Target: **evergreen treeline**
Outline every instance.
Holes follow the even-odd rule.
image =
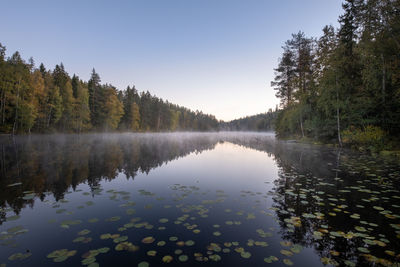
[[[263,113],[242,118],[233,120],[228,122],[223,122],[220,127],[222,130],[231,131],[274,131],[274,125],[276,118],[277,114],[277,110],[273,111],[270,108],[267,113]]]
[[[340,143],[346,143],[369,147],[382,147],[389,140],[399,139],[400,129],[400,0],[348,0],[343,3],[344,14],[339,17],[340,26],[337,30],[331,26],[324,26],[322,36],[317,39],[306,37],[303,32],[293,34],[283,47],[283,53],[275,72],[275,79],[271,84],[277,92],[276,94],[281,100],[282,109],[279,113],[276,123],[276,132],[279,137],[296,136]]]
[[[93,69],[90,80],[86,82],[74,74],[71,78],[65,70],[63,64],[57,65],[53,71],[46,69],[42,63],[37,69],[32,58],[26,63],[17,51],[12,56],[6,59],[5,55],[6,49],[0,44],[0,133],[61,132],[106,131],[118,130],[127,131],[173,131],[180,130],[203,131],[218,130],[219,123],[215,117],[198,111],[194,112],[188,109],[170,103],[150,94],[148,91],[140,93],[133,87],[128,86],[126,90],[120,91],[110,84],[101,84],[100,76]]]

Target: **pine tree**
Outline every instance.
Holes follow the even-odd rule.
[[[102,89],[100,85],[101,79],[100,81],[100,77],[96,72],[94,68],[93,67],[90,80],[88,81],[89,101],[90,114],[92,125],[95,127],[99,127],[102,123],[100,118],[101,116],[101,111],[100,100],[102,97]]]

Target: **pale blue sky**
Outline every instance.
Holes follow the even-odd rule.
[[[63,61],[66,70],[71,74],[75,73],[83,79],[87,80],[93,66],[100,75],[102,82],[111,83],[119,89],[125,89],[127,85],[135,85],[138,90],[146,90],[173,103],[216,115],[218,119],[229,120],[266,111],[279,103],[269,85],[274,75],[273,69],[277,64],[282,51],[281,46],[292,34],[302,30],[309,36],[319,36],[324,25],[331,24],[338,27],[337,18],[342,13],[340,0],[251,0],[247,1],[225,0],[201,0],[83,1],[32,1],[6,0],[1,2],[0,31],[0,42],[7,47],[8,55],[18,50],[26,60],[32,55],[38,65],[42,61],[48,69]]]

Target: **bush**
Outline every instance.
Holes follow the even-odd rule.
[[[347,129],[342,132],[342,139],[343,143],[348,145],[357,147],[359,149],[367,149],[373,151],[382,150],[384,147],[385,132],[381,128],[377,126],[368,125],[363,129],[358,128],[351,126]]]

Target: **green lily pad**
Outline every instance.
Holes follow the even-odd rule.
[[[120,236],[113,239],[113,241],[114,243],[118,243],[126,241],[128,238],[128,236]]]
[[[195,241],[191,240],[187,240],[185,243],[186,246],[193,246],[195,243]]]
[[[290,249],[291,251],[298,254],[299,253],[300,253],[303,248],[301,245],[296,244],[291,248]]]
[[[78,235],[86,235],[90,233],[91,231],[87,229],[85,229],[83,230],[79,232],[78,231]]]
[[[178,258],[179,261],[184,262],[185,262],[189,259],[187,255],[180,255]]]
[[[106,247],[101,248],[96,250],[100,253],[104,253],[102,254],[109,252],[110,248]]]
[[[107,233],[106,234],[102,234],[100,237],[100,239],[105,240],[106,239],[110,239],[111,238],[111,234]]]
[[[172,236],[168,239],[173,242],[174,242],[178,240],[178,238],[174,236]]]
[[[138,266],[139,267],[149,267],[149,263],[145,261],[143,261],[139,263]]]
[[[283,259],[283,263],[289,266],[292,266],[293,264],[293,262],[289,259]]]
[[[183,253],[184,252],[180,249],[177,249],[173,252],[177,255],[179,255]]]
[[[241,257],[246,258],[246,259],[251,257],[251,253],[249,252],[243,251],[242,253],[241,251],[241,255],[240,253]]]
[[[169,255],[167,255],[163,257],[162,260],[164,263],[169,263],[173,261],[173,257]]]
[[[154,237],[150,236],[148,237],[146,237],[142,239],[142,243],[147,244],[153,243],[155,241]]]
[[[364,227],[360,226],[355,226],[355,229],[360,232],[363,232],[367,231]]]
[[[78,237],[74,239],[73,242],[76,243],[84,241],[85,237]]]
[[[157,241],[157,246],[163,246],[167,243],[164,241],[159,241],[158,243]]]
[[[157,252],[158,251],[152,250],[149,251],[148,250],[146,254],[149,256],[156,256]]]
[[[33,254],[31,253],[15,253],[11,255],[7,258],[11,261],[16,260],[22,260],[27,258],[31,256]]]
[[[280,253],[286,256],[291,256],[294,254],[290,251],[286,250],[280,250]]]
[[[221,257],[217,254],[211,254],[213,255],[209,255],[209,259],[216,262],[221,260]]]
[[[96,262],[96,258],[93,256],[94,257],[89,257],[84,259],[81,261],[82,265],[88,265]]]
[[[21,217],[19,215],[16,215],[8,217],[7,216],[6,221],[13,221],[18,219]]]
[[[274,256],[270,256],[266,258],[264,258],[264,262],[269,263],[271,263],[275,261],[278,261],[278,258]]]
[[[366,253],[370,253],[370,252],[367,248],[363,247],[358,247],[357,249],[361,252]]]

